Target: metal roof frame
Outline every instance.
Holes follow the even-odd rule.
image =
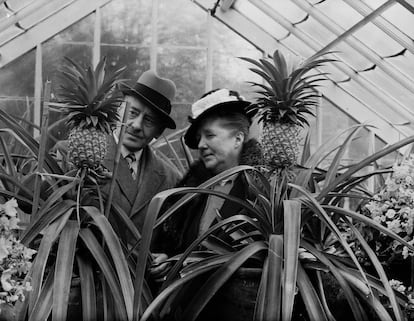
[[[31,50],[41,43],[52,37],[88,15],[109,2],[111,0],[52,0],[34,0],[0,21],[0,34],[12,26],[19,26],[11,36],[7,38],[0,38],[0,67],[4,66],[25,53]],[[8,1],[2,0],[2,4]]]
[[[288,52],[306,58],[319,52],[334,51],[333,55],[341,63],[332,63],[323,70],[329,73],[329,80],[321,89],[322,97],[357,121],[375,126],[372,131],[388,144],[414,134],[414,109],[412,105],[414,98],[414,35],[414,18],[412,28],[401,28],[399,21],[392,21],[387,13],[394,9],[403,10],[408,17],[414,14],[414,0],[335,0],[350,12],[354,13],[352,24],[341,24],[329,16],[329,6],[334,3],[317,0],[284,0],[282,7],[287,4],[294,6],[296,17],[292,17],[281,9],[281,4],[270,0],[191,0],[204,10],[211,13],[214,17],[255,46],[265,54],[270,54],[277,48],[282,48]],[[0,67],[4,66],[42,43],[106,4],[112,0],[21,0],[22,8],[10,10],[10,14],[0,19]],[[364,33],[374,29],[385,39],[389,39],[390,44],[386,50],[377,50],[382,43],[363,42]],[[7,0],[0,0],[0,5],[9,7]],[[324,38],[314,30],[318,30],[329,37]],[[95,27],[95,38],[100,38]],[[94,47],[98,48],[100,43],[94,43]]]
[[[215,17],[266,54],[271,53],[277,48],[282,48],[296,55],[305,56],[304,53],[315,54],[322,51],[331,50],[335,51],[339,45],[347,47],[354,51],[357,56],[369,62],[369,67],[363,70],[356,68],[351,58],[334,54],[342,62],[332,64],[329,69],[336,77],[328,77],[333,81],[325,83],[320,93],[331,103],[354,119],[361,123],[365,122],[375,126],[372,130],[376,135],[387,143],[393,143],[403,138],[414,134],[414,126],[406,126],[414,122],[414,108],[406,102],[414,100],[414,75],[400,69],[390,61],[390,57],[384,57],[357,38],[354,34],[368,24],[374,24],[379,31],[392,38],[400,46],[412,54],[414,41],[405,32],[383,17],[383,13],[396,4],[400,4],[412,13],[413,6],[405,0],[391,0],[385,1],[374,10],[363,0],[341,0],[357,12],[362,15],[362,19],[347,29],[336,24],[310,0],[289,0],[302,10],[306,16],[304,20],[311,17],[335,36],[334,40],[319,39],[300,26],[302,21],[292,22],[266,0],[236,0],[224,11],[219,9],[215,13]],[[287,31],[283,37],[271,33],[272,27],[266,28],[266,22],[269,18]],[[204,10],[208,11],[216,1],[210,0],[194,0]],[[289,37],[303,46],[303,53],[299,52],[285,40]],[[398,89],[400,96],[390,91],[393,87]],[[379,87],[376,76],[384,79]],[[370,72],[375,69],[375,74]]]

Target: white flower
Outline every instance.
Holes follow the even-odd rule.
[[[25,259],[32,259],[32,256],[38,251],[25,247],[24,247],[23,251],[23,255]]]
[[[403,258],[406,259],[407,259],[409,255],[409,251],[407,246],[404,246],[401,255],[402,253]]]
[[[16,237],[16,231],[19,227],[18,224],[19,220],[17,216],[18,210],[16,199],[12,199],[4,204],[0,204],[0,269],[1,273],[0,280],[0,303],[5,303],[14,304],[17,300],[24,301],[24,291],[31,291],[30,283],[23,283],[24,279],[30,268],[32,257],[35,251],[24,246]]]
[[[405,183],[408,185],[413,185],[414,181],[412,176],[408,176],[406,177],[405,178]]]
[[[394,218],[394,217],[396,213],[397,212],[393,209],[388,209],[388,211],[386,213],[386,217],[391,219]]]
[[[377,216],[373,218],[374,221],[381,224],[383,220],[383,217],[381,216]]]
[[[399,234],[402,230],[400,226],[400,222],[398,220],[394,220],[392,221],[386,222],[387,228],[388,228],[395,233]]]
[[[10,280],[12,276],[12,272],[11,269],[9,269],[4,271],[3,271],[0,279],[1,285],[3,289],[4,290],[8,292],[12,290],[13,289],[13,285],[11,284]]]
[[[389,191],[394,191],[398,190],[399,186],[395,181],[395,180],[388,178],[386,181],[386,185]]]
[[[5,203],[6,204],[0,204],[0,209],[2,209],[4,210],[6,215],[10,217],[16,217],[17,215],[17,210],[16,210],[18,206],[16,199],[13,198]]]
[[[12,230],[14,230],[19,229],[19,228],[18,224],[20,220],[16,217],[11,217],[9,220],[9,224],[8,228]]]
[[[9,255],[9,251],[11,246],[11,244],[10,240],[5,238],[6,237],[0,236],[0,262],[1,262]]]
[[[409,250],[407,246],[404,246],[402,251],[402,255],[404,259],[408,258],[408,256],[414,256],[414,253]],[[412,239],[409,241],[407,242],[411,245],[414,245],[414,239]]]
[[[401,281],[393,279],[389,280],[389,283],[392,288],[397,291],[404,294],[406,290],[406,288]]]
[[[408,296],[409,303],[410,305],[414,305],[414,294],[410,293]]]
[[[27,291],[32,291],[33,288],[32,287],[30,283],[31,282],[26,282],[24,286],[24,290]]]

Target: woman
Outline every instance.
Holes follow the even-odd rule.
[[[194,187],[201,184],[210,178],[230,168],[243,164],[255,166],[261,164],[262,155],[258,142],[253,139],[248,139],[251,120],[246,114],[245,109],[250,103],[242,98],[237,92],[226,89],[219,89],[207,93],[192,105],[192,115],[189,119],[191,125],[185,134],[184,139],[187,146],[192,149],[197,149],[199,153],[199,159],[190,168],[188,172],[178,186]],[[242,211],[242,207],[230,201],[214,196],[198,195],[177,213],[173,214],[171,218],[164,226],[165,237],[163,251],[170,256],[183,252],[195,239],[209,228],[217,220],[217,210],[222,218],[238,214]],[[243,176],[237,174],[216,185],[213,189],[244,199],[248,198],[248,186]]]
[[[250,103],[244,100],[237,92],[226,89],[220,89],[207,93],[192,105],[192,116],[188,118],[191,124],[184,137],[186,145],[190,148],[198,150],[199,158],[190,168],[178,187],[195,187],[223,171],[242,164],[253,165],[262,165],[262,157],[261,150],[257,141],[248,139],[251,120],[247,115],[245,109]],[[164,225],[162,233],[157,233],[158,239],[155,248],[165,253],[170,257],[184,252],[193,241],[210,227],[217,219],[217,213],[224,219],[233,215],[239,214],[244,210],[241,206],[233,202],[212,195],[200,194],[171,216]],[[248,185],[243,175],[235,174],[213,187],[213,189],[244,199],[249,198]],[[181,314],[190,299],[188,295],[194,292],[192,288],[196,289],[202,284],[206,275],[186,286],[191,290],[182,291],[175,299],[170,312],[167,316],[163,316],[162,320],[181,320]],[[218,298],[214,297],[196,320],[198,321],[211,320],[221,320],[217,310]],[[158,265],[152,269],[152,275],[157,279],[162,279],[168,269],[165,263]],[[157,256],[157,264],[166,259],[166,255]]]

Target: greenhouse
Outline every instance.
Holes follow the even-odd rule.
[[[0,320],[237,320],[414,320],[414,52],[414,0],[0,0]]]

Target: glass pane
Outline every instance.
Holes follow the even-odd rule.
[[[414,116],[414,109],[410,106],[412,105],[413,93],[407,89],[403,87],[403,85],[395,81],[384,72],[376,68],[377,69],[367,71],[361,73],[367,81],[369,80],[376,88],[383,92],[388,92],[387,96],[390,98],[395,100],[395,104],[389,107],[391,109],[397,108],[400,113],[404,114],[410,111],[413,118]]]
[[[292,34],[289,34],[286,38],[280,41],[282,49],[289,53],[300,57],[305,59],[313,55],[315,52],[314,42],[310,41],[309,40],[308,44],[304,43],[305,42]],[[313,46],[313,48],[308,45],[309,44]]]
[[[404,49],[392,38],[381,31],[372,23],[368,23],[355,31],[353,35],[372,50],[382,57],[396,54],[397,53]]]
[[[312,39],[314,39],[315,45],[319,44],[322,46],[335,40],[338,37],[329,29],[324,26],[311,16],[310,15],[307,19],[300,23],[295,25],[299,29],[305,34]]]
[[[10,9],[15,10],[19,10],[19,9],[28,5],[32,2],[34,2],[31,0],[15,0],[11,1],[7,1]]]
[[[66,29],[55,36],[56,41],[57,40],[71,42],[69,41],[89,42],[93,42],[94,27],[95,19],[95,14],[91,14],[86,17],[82,19]]]
[[[382,5],[387,1],[385,0],[364,0],[364,3],[365,1],[367,5],[374,9],[376,9]]]
[[[101,40],[103,44],[126,43],[131,43],[143,46],[148,46],[151,42],[151,13],[152,1],[138,0],[113,0],[101,9],[102,19],[102,33]]]
[[[213,57],[213,88],[229,88],[237,91],[248,100],[254,98],[253,88],[246,81],[261,82],[261,78],[256,74],[248,69],[254,66],[238,58],[245,57],[256,59],[262,58],[263,54],[252,45],[240,36],[219,22],[215,22],[214,26],[213,45],[214,54]]]
[[[351,81],[342,83],[341,87],[345,90],[351,95],[355,97],[360,97],[362,101],[361,102],[367,105],[371,112],[378,115],[390,123],[395,124],[403,123],[407,121],[406,117],[399,112],[398,109],[393,109],[389,107],[394,105],[391,101],[389,96],[382,92],[373,91],[373,87],[369,91],[363,86],[367,83],[367,79],[358,79],[359,83],[355,81]],[[339,100],[338,104],[342,103]]]
[[[205,46],[207,42],[206,19],[206,13],[193,3],[187,0],[177,0],[173,1],[160,1],[158,24],[158,42],[161,44],[198,46]]]
[[[0,6],[0,19],[4,19],[10,16],[10,11],[5,8],[4,6]]]
[[[173,80],[177,87],[177,92],[175,98],[175,103],[191,103],[203,94],[205,90],[206,66],[206,57],[205,50],[173,49],[159,48],[157,72],[162,76]]]
[[[321,108],[320,108],[322,120],[322,140],[321,144],[327,143],[332,137],[336,137],[339,133],[356,123],[340,110],[335,107],[326,100],[322,100]],[[330,154],[325,161],[324,159],[323,165],[329,165],[331,162],[334,155]],[[340,144],[345,138],[345,135],[342,135],[336,143]],[[345,155],[344,158],[349,158],[349,156]]]
[[[264,12],[254,5],[248,1],[235,1],[234,5],[236,9],[250,20],[257,23],[260,22],[260,27],[271,35],[277,39],[281,39],[287,36],[289,33],[288,31],[273,19]]]
[[[61,66],[66,63],[64,57],[68,57],[78,63],[85,68],[91,65],[92,59],[92,45],[74,44],[69,44],[61,43],[58,39],[60,38],[54,38],[45,43],[42,47],[43,55],[43,76],[44,82],[47,78],[51,81],[52,89],[52,93],[55,93],[61,80],[59,76]]]
[[[337,57],[341,60],[347,65],[354,71],[360,71],[371,68],[374,62],[365,57],[365,55],[359,53],[355,48],[344,42],[340,42],[336,47],[332,49],[338,52],[334,54],[336,58]],[[342,62],[338,62],[333,64],[340,68],[344,68],[345,67]],[[375,55],[372,51],[370,52]]]
[[[351,147],[346,156],[347,156],[347,160],[349,164],[353,164],[365,158],[371,154],[368,143],[369,143],[370,138],[369,137],[369,131],[365,129],[361,129],[363,130],[360,130],[357,136],[353,142],[351,143]],[[351,124],[356,124],[356,122],[352,120]],[[365,171],[369,168],[365,167]]]
[[[13,25],[9,27],[4,30],[0,31],[0,45],[6,43],[14,38],[14,37],[23,32],[22,30]]]
[[[16,117],[17,122],[25,128],[31,131],[33,127],[27,123],[33,121],[33,97],[12,97],[8,99],[3,97],[0,100],[0,108],[8,114]]]
[[[35,61],[35,54],[34,50],[32,50],[3,67],[1,68],[0,77],[0,96],[18,96],[23,97],[27,96],[32,97],[34,94],[34,83]]]
[[[189,115],[191,115],[191,104],[174,104],[176,103],[172,104],[171,116],[175,121],[177,126],[176,130],[167,129],[163,134],[167,135],[177,130],[179,130],[185,128],[189,125],[188,118]]]
[[[318,9],[325,13],[325,15],[329,17],[334,21],[339,24],[342,28],[346,30],[350,28],[358,22],[364,18],[359,13],[352,8],[344,1],[321,1],[315,0],[317,1],[313,1],[316,9]]]
[[[414,30],[413,13],[408,10],[401,5],[397,2],[391,8],[384,12],[383,16],[411,38],[414,39]]]
[[[401,158],[401,154],[400,156],[397,152],[394,152],[387,155],[379,160],[378,165],[382,168],[386,168],[392,166],[397,160]],[[378,151],[379,151],[387,147],[387,143],[386,145],[385,142],[377,138],[376,137],[375,146],[375,150]]]
[[[255,58],[261,57],[261,51],[258,50],[251,44],[238,34],[221,23],[215,20],[214,19],[212,42],[213,50],[221,53],[231,55],[236,58],[244,56],[248,57]]]
[[[301,9],[292,2],[294,1],[279,1],[267,0],[263,0],[264,3],[271,8],[275,12],[276,12],[293,23],[300,21],[306,16],[306,13]]]
[[[258,75],[255,74],[249,70],[250,66],[236,57],[229,55],[218,53],[214,53],[213,72],[213,88],[228,88],[237,91],[248,100],[252,100],[255,96],[254,92],[255,88],[250,85],[247,81],[252,81],[260,83],[262,82]]]
[[[150,68],[150,59],[149,48],[142,48],[119,46],[114,46],[106,45],[101,47],[101,55],[107,57],[107,62],[111,69],[115,70],[125,66],[127,67],[122,77],[126,79],[130,79],[133,84],[136,81],[142,73]]]
[[[33,121],[33,102],[32,98],[24,97],[13,97],[9,99],[0,98],[0,109],[10,115],[15,117],[14,118],[22,127],[26,129],[29,134],[33,135],[33,127],[30,125]],[[12,135],[6,134],[2,134],[2,138],[5,140],[5,144],[7,147],[10,153],[18,155],[26,155],[28,151],[27,147],[25,147]],[[5,124],[0,120],[0,128],[6,128]],[[0,154],[3,154],[3,150],[1,150]]]
[[[85,68],[91,65],[92,59],[92,46],[84,44],[70,44],[62,42],[60,35],[58,35],[42,45],[43,59],[43,67],[42,65],[43,81],[50,80],[51,82],[51,89],[52,95],[56,95],[62,82],[60,75],[61,66],[66,63],[64,57],[68,57],[78,63]],[[61,126],[54,128],[54,136],[61,138],[66,137],[67,131]],[[63,117],[61,113],[57,112],[51,112],[49,116],[49,124],[52,124]]]
[[[386,61],[397,67],[397,69],[401,72],[405,73],[407,75],[412,79],[414,79],[414,54],[407,50],[406,50],[403,55],[398,55],[398,56],[386,59]]]

